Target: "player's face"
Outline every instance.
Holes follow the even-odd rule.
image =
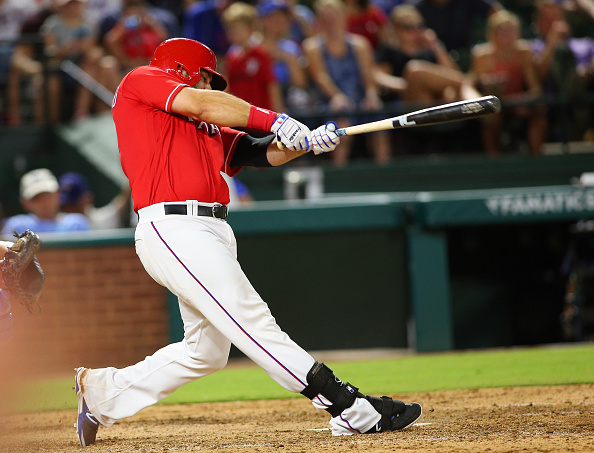
[[[200,89],[212,90],[211,84],[212,80],[212,74],[209,72],[205,70],[201,69],[200,71],[201,75],[200,81],[193,87]]]

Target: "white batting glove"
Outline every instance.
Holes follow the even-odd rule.
[[[277,117],[270,131],[276,135],[278,141],[286,148],[297,151],[301,150],[308,151],[311,149],[310,135],[311,131],[307,126],[292,118],[287,113],[283,113]]]
[[[340,137],[336,134],[337,126],[335,122],[330,121],[311,132],[310,141],[312,144],[312,151],[317,155],[323,153],[332,151],[337,147],[340,142]]]

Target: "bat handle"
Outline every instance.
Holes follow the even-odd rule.
[[[339,136],[346,136],[347,134],[345,128],[339,128],[334,132]]]

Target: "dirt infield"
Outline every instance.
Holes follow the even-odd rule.
[[[99,430],[97,444],[87,448],[88,452],[181,452],[194,451],[247,452],[312,452],[391,451],[457,453],[462,452],[594,452],[594,385],[505,388],[464,391],[449,391],[392,396],[418,401],[423,405],[424,413],[418,424],[405,431],[358,436],[332,437],[328,429],[328,414],[313,409],[305,398],[268,401],[213,403],[188,405],[154,406],[109,428]],[[0,426],[0,453],[32,452],[80,452],[73,425],[76,417],[75,410],[31,414],[15,414],[4,417]]]

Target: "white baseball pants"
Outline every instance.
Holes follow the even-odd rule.
[[[266,304],[251,285],[237,261],[236,241],[232,229],[225,221],[203,216],[179,215],[165,215],[161,203],[140,210],[135,237],[136,251],[143,265],[152,278],[178,296],[180,310],[184,326],[184,339],[180,342],[168,345],[134,365],[121,369],[111,367],[89,370],[83,383],[84,397],[90,410],[103,426],[110,426],[117,420],[133,415],[142,409],[163,399],[183,385],[221,369],[226,365],[231,343],[266,371],[272,379],[291,392],[301,392],[307,384],[306,376],[314,363],[313,357],[295,343],[280,329]],[[340,435],[367,431],[379,421],[380,416],[366,399],[358,398],[352,406],[330,421],[333,434]],[[312,401],[316,408],[323,409],[332,403],[319,396]]]

